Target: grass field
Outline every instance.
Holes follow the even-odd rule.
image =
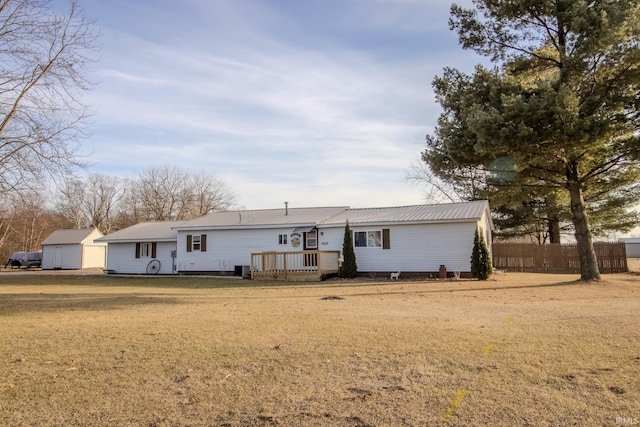
[[[640,418],[640,276],[633,274],[608,275],[598,284],[578,283],[576,277],[509,273],[496,275],[491,281],[324,282],[319,284],[280,284],[238,280],[185,277],[122,277],[0,273],[0,426],[297,426],[620,425]]]

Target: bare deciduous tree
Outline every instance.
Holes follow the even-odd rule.
[[[203,172],[192,176],[192,189],[193,193],[190,213],[189,217],[196,218],[215,211],[224,211],[229,209],[235,204],[236,196],[224,181],[216,177],[208,175]]]
[[[410,183],[417,185],[424,186],[423,190],[424,198],[427,203],[450,203],[476,199],[481,185],[481,172],[471,169],[460,172],[466,174],[460,184],[455,185],[442,179],[434,174],[427,164],[419,159],[413,160],[405,174],[405,180]]]
[[[76,178],[71,178],[66,180],[59,186],[56,204],[56,210],[78,229],[86,227],[87,223],[87,219],[83,209],[85,193],[85,184],[80,180]]]
[[[102,233],[107,234],[113,231],[115,221],[118,214],[118,206],[123,196],[123,188],[119,178],[98,174],[91,174],[83,181],[76,178],[68,179],[59,187],[56,208],[58,212],[66,217],[76,228],[93,227],[99,229]]]
[[[120,180],[116,177],[98,174],[91,174],[88,178],[83,207],[91,226],[99,229],[103,234],[107,234],[113,231],[114,221],[117,214],[117,208],[119,203],[123,197],[123,190],[121,186]]]
[[[62,217],[57,215],[47,208],[46,197],[43,191],[31,191],[20,193],[14,193],[3,198],[0,213],[2,217],[0,221],[0,259],[4,262],[14,251],[33,251],[41,249],[41,242],[55,230],[59,228],[65,228],[69,226],[68,222]]]
[[[97,50],[97,32],[89,21],[83,17],[76,0],[70,0],[68,14],[64,15],[53,12],[50,0],[0,0],[0,194],[33,188],[48,175],[57,178],[64,176],[81,164],[77,141],[83,135],[90,110],[81,99],[81,94],[92,87],[85,74],[91,59],[90,55]]]
[[[162,221],[179,219],[184,217],[185,211],[189,201],[190,190],[189,185],[188,173],[184,170],[176,166],[165,165],[158,167],[152,167],[139,174],[134,183],[133,193],[140,204],[147,219]]]
[[[235,203],[235,196],[223,180],[203,173],[193,174],[186,170],[177,166],[165,165],[147,169],[132,180],[131,200],[143,214],[145,220],[181,220],[192,219],[214,211],[226,210]]]
[[[193,173],[177,166],[165,165],[149,168],[133,177],[125,179],[98,174],[91,174],[84,181],[77,178],[68,179],[58,187],[56,210],[77,228],[93,226],[106,234],[143,221],[187,220],[199,217],[214,211],[228,210],[235,202],[235,195],[224,181],[205,173]]]

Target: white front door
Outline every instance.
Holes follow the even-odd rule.
[[[62,269],[63,263],[63,248],[61,247],[55,247],[54,258],[53,268],[56,269]]]

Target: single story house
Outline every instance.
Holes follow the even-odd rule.
[[[254,210],[215,212],[182,224],[174,228],[177,232],[178,256],[178,271],[183,274],[243,275],[251,264],[252,253],[273,252],[301,252],[307,250],[317,250],[324,247],[318,241],[317,225],[322,221],[346,211],[348,207],[286,208],[279,209]],[[342,238],[338,250],[342,250]],[[325,249],[335,250],[337,246]]]
[[[476,227],[481,230],[489,247],[494,229],[487,200],[460,203],[353,209],[347,207],[291,208],[226,212],[216,212],[174,227],[177,232],[177,271],[184,274],[237,274],[249,266],[253,269],[261,262],[251,254],[282,253],[313,251],[337,253],[336,261],[342,251],[346,222],[350,225],[359,273],[384,275],[399,271],[404,276],[438,275],[442,265],[452,274],[456,271],[466,276],[470,271],[470,261]],[[319,261],[306,257],[302,261],[307,268]],[[287,261],[272,261],[277,264]]]
[[[640,238],[619,238],[618,241],[625,244],[626,254],[627,258],[640,258]]]
[[[143,222],[109,234],[96,240],[108,245],[106,272],[129,274],[173,274],[177,273],[176,264],[176,247],[177,233],[172,228],[181,225],[184,221],[168,221],[164,222]]]
[[[64,229],[56,230],[42,242],[42,269],[48,270],[53,269],[73,269],[104,268],[106,261],[106,255],[107,247],[106,243],[97,241],[103,234],[98,230],[94,228],[87,229]]]
[[[451,274],[469,275],[475,229],[480,228],[489,247],[492,240],[493,225],[487,200],[460,203],[353,209],[345,207],[291,208],[215,212],[190,221],[176,222],[149,222],[141,223],[102,237],[99,241],[109,243],[107,269],[115,273],[144,274],[150,273],[178,274],[245,275],[249,272],[266,271],[268,262],[275,270],[292,269],[296,261],[298,270],[321,269],[324,263],[331,264],[327,271],[336,274],[341,256],[346,222],[350,225],[359,274],[384,275],[401,272],[401,277],[414,276],[439,276],[442,265]],[[270,260],[272,255],[283,255],[279,260]]]

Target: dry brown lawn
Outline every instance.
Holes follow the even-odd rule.
[[[237,280],[185,277],[143,278],[0,273],[0,426],[297,426],[618,425],[640,419],[640,276],[633,274],[608,275],[599,284],[578,283],[576,277],[509,273],[496,275],[491,281],[326,282],[319,284],[280,284]]]

